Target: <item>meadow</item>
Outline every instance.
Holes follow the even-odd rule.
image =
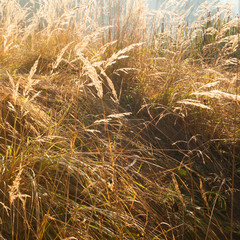
[[[240,238],[240,114],[239,44],[240,20],[231,15],[231,10],[210,2],[199,4],[194,22],[190,23],[186,21],[189,11],[180,9],[184,1],[168,1],[158,10],[148,10],[146,0],[104,0],[101,6],[98,1],[40,0],[36,9],[33,5],[21,6],[17,0],[0,0],[0,217],[0,239],[15,240],[75,240],[119,239],[166,240],[236,240]]]

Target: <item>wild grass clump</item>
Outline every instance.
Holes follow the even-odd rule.
[[[82,1],[58,0],[50,1],[40,0],[23,6],[17,1],[0,1],[0,156],[1,160],[0,175],[0,196],[1,215],[0,236],[5,239],[217,239],[239,239],[239,217],[240,206],[237,201],[239,194],[239,111],[239,19],[230,19],[230,12],[220,8],[212,13],[205,11],[205,3],[200,5],[196,13],[197,19],[192,25],[187,23],[189,11],[181,11],[182,0],[171,6],[166,0],[160,10],[151,12],[147,10],[147,1]]]

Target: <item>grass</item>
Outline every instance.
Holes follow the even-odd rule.
[[[18,1],[0,1],[0,152],[1,156],[0,177],[0,236],[4,239],[176,239],[238,239],[240,235],[239,174],[240,130],[239,111],[239,19],[230,17],[230,12],[220,8],[206,10],[206,5],[201,4],[198,9],[198,17],[191,25],[185,21],[186,14],[181,14],[180,1],[173,6],[180,11],[174,15],[174,9],[167,6],[161,10],[150,13],[147,9],[145,1],[104,1],[104,7],[100,7],[97,1],[83,1],[79,4],[69,0],[40,1],[34,12],[32,4],[19,7]]]

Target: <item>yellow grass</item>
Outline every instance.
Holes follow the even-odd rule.
[[[121,0],[104,0],[102,7],[97,0],[86,1],[58,0],[40,1],[34,12],[31,5],[20,6],[18,1],[0,1],[0,209],[0,238],[7,239],[163,239],[238,239],[240,235],[238,192],[239,188],[240,115],[239,102],[239,18],[230,19],[230,12],[217,4],[206,3],[199,5],[197,19],[190,25],[185,20],[190,11],[181,11],[186,1],[165,1],[161,9],[154,11],[147,10],[147,1]],[[205,9],[214,10],[220,9],[210,14]]]

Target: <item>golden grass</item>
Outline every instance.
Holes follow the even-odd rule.
[[[18,1],[0,1],[0,212],[0,237],[7,239],[183,239],[238,239],[240,226],[238,197],[240,136],[239,105],[239,19],[230,19],[229,12],[221,8],[211,16],[206,11],[206,3],[199,6],[197,20],[190,26],[183,21],[189,12],[180,13],[185,1],[174,2],[166,1],[161,10],[148,12],[145,1],[103,1],[105,6],[99,7],[99,1],[84,1],[80,4],[69,0],[42,1],[34,14],[30,6],[20,7]],[[168,4],[173,4],[170,12]]]

